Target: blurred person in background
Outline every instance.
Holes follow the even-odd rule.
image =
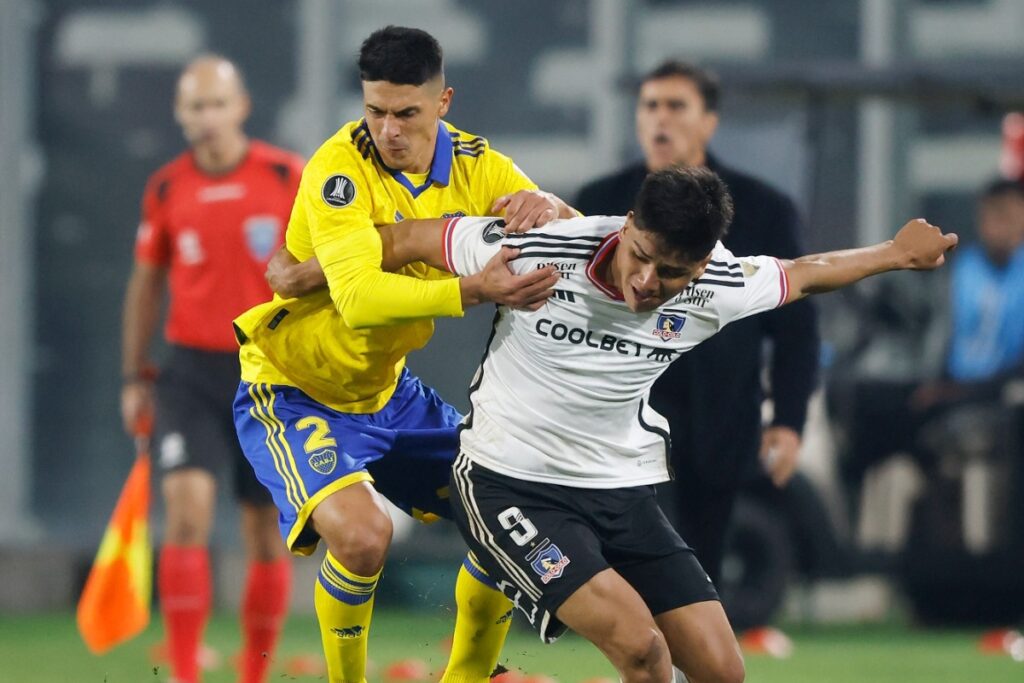
[[[441,47],[432,36],[418,29],[390,26],[374,32],[363,42],[358,59],[366,117],[346,124],[320,147],[305,169],[287,232],[287,251],[302,262],[269,273],[277,292],[301,298],[277,298],[244,313],[234,322],[241,345],[242,373],[235,404],[236,428],[244,450],[259,477],[273,493],[287,545],[295,554],[310,555],[322,538],[328,548],[313,589],[330,682],[364,681],[374,594],[392,538],[392,522],[383,497],[415,516],[449,515],[448,474],[455,452],[460,414],[405,368],[405,355],[428,342],[435,317],[460,317],[468,306],[493,301],[517,307],[542,304],[559,278],[552,267],[517,276],[509,268],[510,253],[498,254],[480,275],[459,278],[417,262],[392,273],[382,271],[381,238],[376,227],[408,219],[503,213],[514,231],[576,214],[566,203],[539,189],[510,159],[492,149],[485,139],[456,129],[445,122],[454,91],[445,81]],[[509,624],[511,605],[471,555],[465,561],[456,580],[457,617],[451,655],[442,681],[449,683],[487,682],[496,664]]]
[[[692,547],[713,581],[719,586],[725,538],[739,488],[758,472],[758,461],[777,487],[785,486],[796,469],[808,400],[816,384],[819,344],[815,312],[810,301],[803,300],[786,307],[736,323],[672,364],[651,389],[651,406],[668,418],[671,433],[674,511],[667,511],[682,535]],[[716,172],[725,182],[734,201],[735,217],[722,242],[737,256],[761,254],[792,259],[801,254],[799,216],[792,199],[759,180],[730,168],[706,150],[718,126],[719,83],[711,73],[686,62],[666,61],[643,77],[637,100],[636,134],[645,159],[582,187],[575,206],[586,215],[626,215],[646,175],[672,165],[704,166]],[[763,347],[770,341],[769,378],[774,407],[773,420],[762,430],[761,420]],[[696,281],[695,296],[714,296],[714,291]],[[713,278],[716,272],[712,267],[706,277]]]
[[[217,473],[226,466],[233,468],[235,492],[241,505],[242,536],[249,565],[241,607],[243,642],[240,679],[243,683],[263,682],[287,610],[291,580],[290,560],[277,532],[277,513],[268,490],[259,482],[240,449],[233,427],[231,403],[240,370],[231,319],[271,295],[263,276],[267,262],[280,245],[303,169],[298,156],[247,136],[242,128],[250,112],[250,99],[238,66],[219,56],[203,56],[188,64],[178,82],[174,112],[190,149],[157,171],[147,182],[135,251],[135,263],[124,300],[121,409],[125,429],[131,433],[141,417],[155,410],[155,453],[166,514],[157,583],[173,679],[176,683],[194,683],[199,680],[198,653],[213,598],[208,544],[215,515]],[[165,332],[170,351],[154,385],[150,373],[150,348],[168,287],[169,303]]]
[[[859,491],[866,470],[896,452],[910,453],[928,468],[935,454],[921,442],[922,430],[934,426],[956,409],[971,404],[999,405],[1008,382],[1024,378],[1024,185],[1014,180],[994,180],[981,191],[977,209],[977,242],[962,247],[951,269],[949,300],[951,320],[942,376],[922,382],[866,382],[855,387],[849,451],[842,472],[852,491]]]

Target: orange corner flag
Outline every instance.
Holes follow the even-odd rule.
[[[77,607],[77,624],[83,639],[93,653],[100,654],[140,633],[149,623],[152,576],[151,546],[148,525],[148,514],[150,490],[150,456],[141,449],[140,453],[126,481],[107,527]]]

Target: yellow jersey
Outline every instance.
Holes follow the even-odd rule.
[[[380,235],[375,227],[407,219],[489,214],[498,196],[538,187],[507,157],[491,149],[487,141],[440,122],[430,172],[418,176],[388,169],[378,154],[364,119],[347,124],[321,146],[305,167],[286,233],[287,248],[300,261],[316,255],[328,281],[328,290],[288,300],[277,297],[240,315],[233,323],[239,342],[242,380],[295,386],[319,402],[342,412],[367,413],[379,411],[391,397],[408,353],[423,346],[433,334],[433,317],[463,315],[459,285],[454,276],[421,263],[410,264],[396,273],[383,273]]]

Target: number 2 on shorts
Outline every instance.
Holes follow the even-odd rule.
[[[336,438],[329,436],[330,432],[329,426],[326,420],[322,418],[313,416],[309,416],[301,419],[296,424],[296,428],[301,431],[312,428],[312,432],[307,438],[304,444],[304,449],[307,454],[326,448],[337,446]]]

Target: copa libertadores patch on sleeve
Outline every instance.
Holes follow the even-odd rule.
[[[356,188],[355,184],[348,176],[341,174],[334,174],[328,178],[323,184],[321,194],[325,203],[334,208],[342,208],[352,203],[356,196]]]

